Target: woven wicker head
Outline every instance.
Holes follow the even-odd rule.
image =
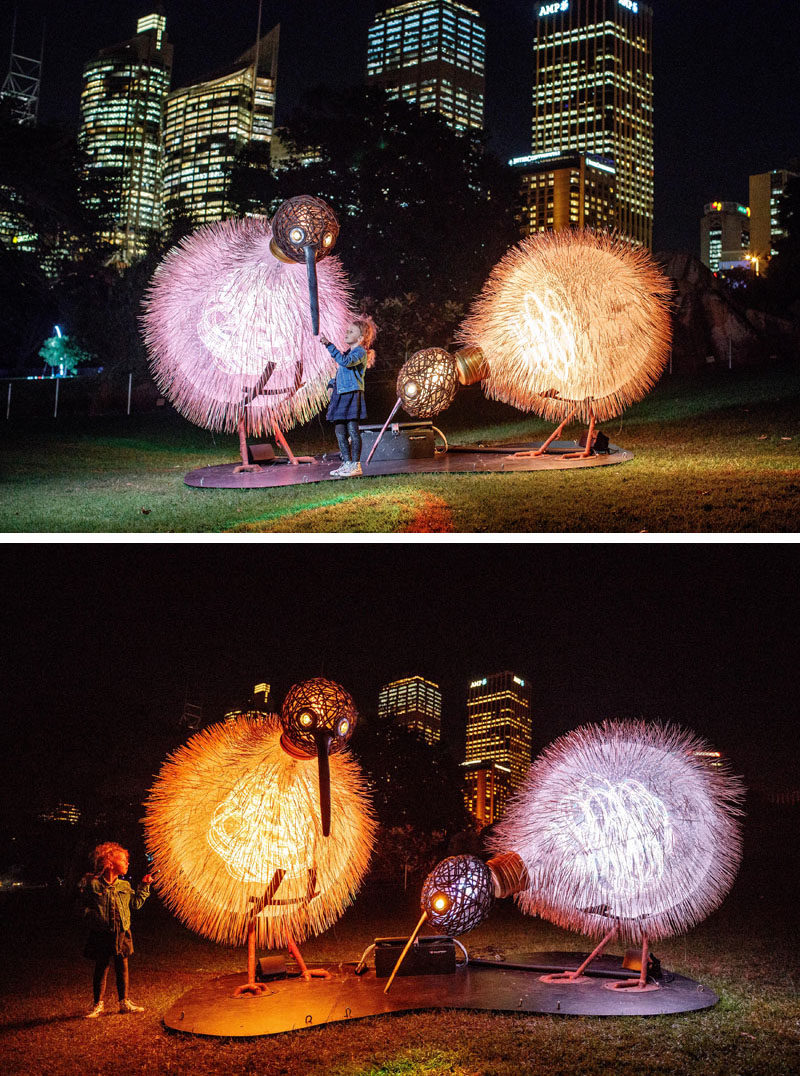
[[[421,897],[421,909],[427,913],[428,921],[443,933],[452,935],[465,933],[475,927],[487,917],[493,904],[493,881],[489,870],[484,862],[472,855],[460,855],[442,860],[428,875],[423,885]]]
[[[316,261],[333,251],[339,230],[338,220],[332,210],[322,199],[309,195],[302,195],[287,200],[279,207],[271,221],[274,245],[289,261],[306,262],[306,248],[312,247]]]
[[[310,195],[302,195],[288,200],[279,207],[271,223],[273,234],[271,248],[273,253],[285,260],[306,263],[313,335],[319,335],[319,309],[316,262],[331,252],[335,243],[339,228],[335,214],[323,200]]]
[[[317,756],[319,769],[319,788],[323,833],[326,837],[330,831],[330,792],[329,755],[338,753],[350,739],[357,719],[357,712],[351,696],[337,683],[321,678],[315,678],[293,686],[285,698],[281,713],[281,747],[294,758],[307,759]]]
[[[397,379],[397,393],[405,410],[414,417],[429,418],[446,409],[452,401],[459,386],[459,379],[455,360],[446,350],[435,347],[416,352],[402,366]]]

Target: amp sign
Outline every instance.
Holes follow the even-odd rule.
[[[569,0],[555,0],[557,1],[540,5],[538,12],[538,17],[545,17],[560,12],[566,12],[569,8]]]
[[[637,0],[618,0],[618,3],[623,7],[629,10],[634,13],[638,13],[639,7]]]

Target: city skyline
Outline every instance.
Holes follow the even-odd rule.
[[[702,205],[715,200],[748,201],[748,176],[786,167],[798,152],[795,123],[786,102],[798,77],[791,46],[800,30],[800,10],[772,0],[738,9],[735,16],[718,0],[694,6],[678,0],[652,0],[655,80],[655,249],[684,249],[698,252]],[[350,84],[363,81],[368,25],[379,4],[359,2],[340,8],[313,0],[304,6],[304,18],[285,0],[264,3],[263,26],[282,23],[276,123],[283,123],[304,89],[322,80]],[[81,65],[99,49],[129,36],[128,26],[143,14],[141,2],[122,0],[111,9],[94,0],[79,0],[67,9],[51,0],[31,0],[18,26],[18,49],[38,49],[42,16],[48,17],[48,38],[58,42],[58,67],[54,70],[45,54],[40,115],[44,122],[56,120],[76,125]],[[533,64],[533,6],[520,0],[474,4],[487,27],[487,86],[486,119],[493,149],[504,159],[530,153],[530,98]],[[232,12],[209,3],[167,0],[167,31],[175,46],[174,86],[203,78],[253,43],[258,4]],[[757,77],[738,78],[736,71],[757,72]],[[10,45],[10,15],[3,30]],[[508,70],[519,71],[520,79],[508,79]]]
[[[796,787],[798,735],[794,710],[800,682],[796,659],[800,596],[786,581],[794,577],[793,547],[760,545],[700,546],[461,545],[405,547],[402,585],[397,587],[397,553],[390,544],[365,547],[310,545],[234,546],[66,545],[55,547],[5,546],[1,561],[7,582],[3,624],[8,642],[3,721],[0,727],[0,797],[45,787],[67,801],[105,773],[111,745],[147,774],[179,740],[187,684],[197,687],[205,722],[221,715],[260,679],[269,682],[278,701],[294,682],[320,675],[338,681],[352,694],[362,715],[376,712],[379,688],[402,672],[416,672],[439,683],[443,697],[443,737],[460,763],[464,685],[477,676],[512,668],[533,683],[533,752],[580,724],[617,718],[672,721],[695,730],[760,789]],[[357,583],[342,568],[350,556],[357,565]]]

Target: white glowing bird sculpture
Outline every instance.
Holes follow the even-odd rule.
[[[313,740],[310,749],[287,741],[287,715],[259,720],[245,716],[202,730],[166,760],[150,793],[146,807],[145,840],[158,872],[155,884],[165,902],[188,927],[217,942],[230,945],[248,944],[248,984],[241,991],[255,993],[261,988],[255,982],[255,947],[289,946],[305,977],[309,977],[296,943],[327,929],[351,902],[366,871],[374,839],[375,823],[359,766],[342,748],[351,734],[356,715],[349,695],[332,681],[316,680],[295,687],[303,690],[302,724]],[[316,763],[315,732],[325,756],[324,777],[329,786],[322,790]],[[334,722],[328,722],[333,698]]]
[[[349,287],[338,261],[327,257],[338,231],[334,216],[321,200],[306,196],[284,203],[271,223],[262,217],[228,220],[203,226],[170,251],[156,271],[144,304],[143,325],[153,376],[160,389],[180,413],[196,424],[214,431],[239,432],[243,469],[260,469],[248,462],[246,436],[273,434],[281,442],[291,461],[296,462],[281,431],[314,416],[327,401],[327,384],[334,364],[316,336],[319,321],[328,337],[341,338],[351,319]],[[284,243],[278,244],[274,226],[285,207],[291,212]],[[299,210],[314,209],[321,219],[313,235],[307,220],[296,218]]]
[[[534,763],[489,844],[495,855],[487,864],[469,855],[443,860],[426,879],[422,893],[422,917],[441,932],[460,933],[486,918],[494,898],[515,894],[522,911],[603,940],[577,971],[545,977],[545,981],[578,981],[586,967],[612,939],[643,945],[640,980],[621,980],[615,987],[653,989],[646,981],[649,943],[691,929],[718,907],[732,885],[741,858],[740,805],[743,794],[741,782],[709,751],[708,745],[688,731],[655,723],[614,721],[579,728],[553,742]]]

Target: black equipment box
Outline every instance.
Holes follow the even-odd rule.
[[[390,423],[380,441],[371,462],[408,459],[431,458],[435,453],[435,432],[431,422],[414,422],[412,423]],[[361,463],[365,462],[382,428],[382,424],[366,424],[359,427],[362,436]]]
[[[456,968],[455,945],[453,937],[432,935],[419,937],[411,947],[397,973],[398,976],[437,974],[453,974]],[[374,954],[375,962],[375,973],[377,978],[389,978],[408,939],[404,938],[376,938]]]

